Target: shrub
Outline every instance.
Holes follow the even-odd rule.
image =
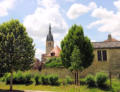
[[[105,82],[106,82],[108,78],[106,74],[102,73],[98,73],[96,76],[96,80],[97,86],[103,88],[105,86]]]
[[[35,75],[34,79],[35,81],[35,85],[41,84],[41,76],[39,75]]]
[[[32,82],[31,79],[32,77],[30,73],[25,73],[23,76],[23,80],[25,78],[24,82],[25,80],[25,82],[23,83],[28,84]]]
[[[6,84],[10,84],[10,73],[7,73],[5,77]]]
[[[65,83],[68,84],[72,84],[73,82],[71,77],[70,76],[66,76]]]
[[[95,85],[95,80],[93,75],[88,75],[85,79],[85,81],[89,88],[90,87],[94,87]]]
[[[49,81],[48,76],[42,75],[41,77],[41,81],[43,85],[48,85],[49,83]]]
[[[32,82],[31,79],[32,78],[30,73],[23,73],[20,71],[16,72],[18,73],[14,72],[13,75],[13,84],[28,84]],[[5,77],[6,84],[10,84],[10,78],[11,76],[9,72],[6,76],[6,79]]]
[[[58,76],[56,75],[51,75],[47,78],[49,78],[49,84],[52,85],[59,85],[58,78]]]

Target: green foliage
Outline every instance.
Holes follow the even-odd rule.
[[[56,75],[50,75],[49,78],[49,84],[52,85],[59,85],[58,76]]]
[[[50,84],[49,81],[49,77],[45,75],[42,75],[41,77],[41,81],[43,85],[46,85]]]
[[[34,78],[35,82],[35,86],[36,85],[43,83],[41,81],[41,76],[37,74],[37,76],[36,74]]]
[[[32,38],[29,37],[24,26],[17,20],[11,20],[9,21],[4,23],[0,25],[0,72],[4,73],[14,71],[21,70],[25,70],[31,68],[31,64],[33,63],[34,54],[35,52]]]
[[[65,81],[66,84],[72,84],[73,82],[72,78],[70,76],[66,76]]]
[[[88,75],[85,79],[85,81],[89,88],[90,87],[95,87],[95,79],[93,75]]]
[[[58,82],[59,79],[57,75],[42,75],[41,78],[41,83],[44,85],[59,85],[59,80]]]
[[[43,75],[42,73],[42,75],[39,73],[33,75],[32,72],[25,72],[17,71],[19,72],[14,72],[13,75],[13,84],[30,84],[34,82],[35,82],[35,85],[40,85],[38,84],[47,85],[59,85],[60,84],[59,81],[59,77],[56,75],[50,75],[52,74],[48,75]],[[6,82],[6,84],[10,84],[10,75],[11,77],[10,73],[6,73],[2,78],[1,81]]]
[[[77,46],[74,46],[74,49],[70,58],[71,62],[71,65],[69,69],[72,70],[77,70],[75,71],[79,70],[82,70],[82,65],[80,64],[82,64],[80,51]]]
[[[55,67],[61,67],[62,65],[61,59],[59,58],[53,57],[55,58],[51,58],[46,61],[45,66],[46,67],[52,68]]]
[[[93,60],[93,55],[94,57],[93,52],[93,47],[88,37],[84,36],[83,28],[81,26],[73,25],[69,30],[68,34],[65,36],[61,43],[61,55],[60,53],[63,65],[67,68],[70,68],[72,63],[70,63],[75,61],[71,61],[71,59],[72,53],[75,48],[75,46],[77,46],[80,52],[80,59],[81,63],[79,64],[83,67],[79,67],[83,69],[86,68],[91,65],[91,64]]]
[[[103,88],[104,87],[106,82],[108,78],[106,74],[102,73],[98,73],[96,76],[96,82],[97,86]]]
[[[20,71],[19,71],[15,73],[14,71],[13,76],[13,84],[29,84],[33,81],[31,79],[32,77],[30,73],[23,73]],[[3,78],[5,79],[3,81],[7,82],[6,83],[6,84],[10,84],[10,75],[11,77],[10,73],[7,73]]]

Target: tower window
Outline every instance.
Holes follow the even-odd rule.
[[[98,52],[97,50],[98,61],[107,61],[107,54],[106,50],[99,50]]]
[[[51,56],[55,56],[55,53],[51,53]]]

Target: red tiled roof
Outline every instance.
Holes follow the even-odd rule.
[[[108,36],[108,39],[103,42],[112,42],[119,41],[113,38],[112,37],[110,33]]]
[[[110,39],[108,39],[103,42],[108,42],[113,41],[111,42],[117,41],[119,41],[113,38],[109,40]]]
[[[61,49],[57,46],[54,48],[53,49],[47,56],[51,56],[51,53],[54,53],[54,56],[58,57],[60,54]]]

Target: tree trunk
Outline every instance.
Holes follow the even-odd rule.
[[[78,71],[76,71],[76,81],[77,83],[75,84],[79,85],[79,81],[78,78],[79,80],[78,76],[79,78]]]
[[[79,84],[78,77],[78,71],[75,71],[75,85],[78,85]]]
[[[112,80],[111,75],[111,71],[109,71],[109,75],[110,83],[110,88],[112,88]]]
[[[13,71],[11,71],[11,75],[10,82],[10,92],[13,92],[13,87],[12,89],[13,81]]]
[[[76,86],[76,71],[75,73],[75,82],[74,80]]]
[[[77,70],[78,74],[78,86],[79,84],[79,72]]]

